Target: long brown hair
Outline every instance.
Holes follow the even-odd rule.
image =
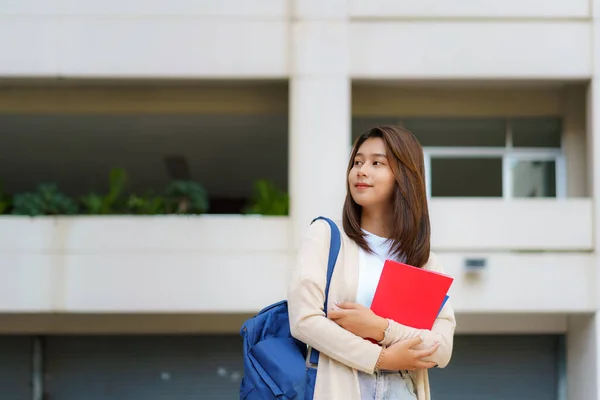
[[[423,149],[417,139],[409,130],[394,126],[379,126],[364,133],[355,141],[351,154],[346,176],[348,177],[358,150],[365,141],[371,138],[382,138],[388,151],[387,157],[396,182],[392,198],[393,208],[393,218],[391,222],[391,251],[397,257],[404,257],[407,264],[419,267],[424,266],[429,259],[430,247],[430,224],[426,191]],[[362,207],[355,202],[351,195],[348,180],[347,191],[343,212],[343,227],[346,234],[367,252],[372,252],[368,245],[361,227]]]

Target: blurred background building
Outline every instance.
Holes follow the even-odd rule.
[[[240,324],[267,304],[285,298],[287,280],[301,236],[315,215],[340,216],[345,190],[345,169],[353,137],[379,123],[399,123],[413,130],[424,145],[432,222],[432,246],[456,280],[450,293],[459,319],[453,361],[446,370],[431,371],[434,399],[599,400],[600,327],[596,318],[598,279],[600,161],[600,0],[326,0],[102,0],[1,0],[0,5],[0,182],[0,361],[0,398],[4,400],[138,400],[235,399],[242,371]]]

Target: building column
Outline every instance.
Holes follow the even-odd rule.
[[[598,358],[596,349],[597,337],[596,317],[593,315],[572,315],[567,318],[566,357],[566,384],[567,392],[565,400],[598,400],[597,389],[596,367]]]
[[[568,356],[568,362],[572,361],[573,366],[570,371],[568,366],[568,384],[569,400],[600,400],[600,316],[598,312],[600,296],[600,259],[599,255],[600,247],[600,0],[592,0],[593,19],[592,32],[592,63],[593,69],[591,81],[588,86],[587,101],[587,136],[588,153],[588,189],[593,202],[593,220],[596,278],[596,311],[594,315],[574,332],[569,331],[569,335],[576,337],[582,335],[577,347],[582,351],[579,358],[576,351]],[[593,356],[584,357],[583,352],[587,352]]]
[[[569,400],[600,400],[600,316],[599,312],[600,288],[600,231],[600,54],[593,54],[595,72],[588,87],[587,104],[587,119],[588,169],[589,173],[588,180],[589,192],[593,202],[593,213],[594,251],[596,274],[596,311],[589,324],[584,325],[584,332],[586,339],[578,347],[584,346],[585,350],[594,355],[590,358],[586,357],[579,358],[575,357],[570,358],[575,366],[573,373],[568,373]],[[594,53],[600,52],[600,21],[596,18],[594,24]],[[578,394],[571,397],[572,392]],[[575,368],[579,372],[574,374]],[[590,336],[594,340],[589,340]]]
[[[593,198],[593,214],[594,248],[596,275],[596,311],[594,320],[593,331],[595,339],[594,346],[588,350],[595,354],[595,364],[589,373],[593,373],[593,386],[595,389],[593,397],[586,397],[586,399],[596,400],[600,400],[600,316],[599,312],[600,288],[600,177],[600,54],[594,55],[595,72],[588,89],[588,131],[592,140],[588,141],[590,148],[587,155],[594,159],[589,163],[592,167],[589,181],[591,182],[590,191]],[[595,52],[600,52],[600,21],[596,18],[594,32]]]
[[[572,197],[579,198],[591,196],[588,186],[588,158],[586,154],[587,148],[586,95],[586,86],[578,84],[576,85],[569,85],[562,90],[561,94],[561,98],[563,102],[562,108],[563,124],[563,143],[566,161],[566,175],[567,189],[566,193],[567,197]]]
[[[298,246],[305,231],[314,217],[322,215],[335,219],[340,219],[345,195],[345,175],[351,140],[350,126],[351,120],[350,83],[348,60],[348,27],[347,6],[345,0],[292,0],[291,13],[290,80],[289,173],[290,207],[293,248]]]

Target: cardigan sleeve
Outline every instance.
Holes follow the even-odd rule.
[[[384,339],[379,343],[385,347],[402,340],[421,336],[424,340],[417,348],[422,349],[429,348],[437,342],[441,343],[438,350],[431,356],[423,360],[435,362],[439,368],[443,368],[447,366],[451,358],[453,347],[453,341],[456,324],[454,313],[449,299],[440,312],[431,330],[427,330],[417,329],[391,321],[388,333]],[[437,272],[444,273],[443,268],[439,262],[435,254],[431,253],[428,261],[424,268]]]
[[[382,347],[364,339],[344,329],[326,317],[324,311],[326,276],[330,235],[330,226],[324,221],[319,220],[311,224],[299,250],[295,266],[293,270],[288,292],[288,309],[292,336],[331,358],[352,368],[372,374],[375,369]],[[335,285],[336,275],[343,254],[340,253],[331,285]]]

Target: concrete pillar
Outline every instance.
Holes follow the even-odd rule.
[[[567,395],[565,400],[597,400],[596,364],[597,360],[596,341],[596,324],[594,315],[573,315],[568,317],[568,328],[566,340],[566,371],[567,379],[566,383],[567,391]]]
[[[590,197],[591,195],[588,186],[588,168],[586,151],[587,145],[586,94],[586,85],[573,84],[566,87],[561,93],[563,117],[563,143],[566,159],[566,169],[567,197],[577,198]]]
[[[345,173],[350,145],[350,124],[351,120],[350,81],[348,67],[348,21],[346,0],[293,0],[291,9],[292,25],[291,39],[290,113],[289,139],[290,153],[289,179],[293,245],[297,246],[310,221],[319,215],[340,219],[345,193]]]
[[[596,260],[596,269],[600,268],[600,259],[597,254],[600,249],[600,0],[592,0],[593,19],[592,34],[592,64],[593,68],[592,79],[588,86],[587,101],[587,110],[588,178],[590,194],[593,200],[593,210],[594,244]],[[598,313],[598,302],[599,296],[597,296],[596,311],[595,316],[591,318],[588,324],[580,326],[580,332],[584,334],[585,339],[577,346],[592,354],[594,357],[579,357],[575,354],[569,358],[577,370],[568,374],[569,400],[600,400],[600,317]],[[600,293],[600,274],[596,273],[596,294]],[[590,335],[594,340],[589,340]]]

